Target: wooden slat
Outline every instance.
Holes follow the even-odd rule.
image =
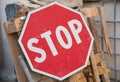
[[[43,1],[35,0],[30,0],[28,1],[24,2],[26,1],[22,1],[15,3],[19,6],[22,6],[20,5],[30,8],[37,8],[50,3],[54,1],[47,0]],[[69,7],[74,7],[83,6],[83,0],[54,0],[65,5]],[[33,3],[35,4],[32,4]]]
[[[100,15],[99,14],[99,11],[97,7],[92,7],[94,8],[83,8],[79,10],[87,17],[91,17]]]
[[[34,81],[37,82],[57,82],[57,81],[51,78],[47,77],[47,78],[40,81]]]
[[[101,20],[103,27],[103,31],[105,39],[105,42],[108,53],[109,54],[112,56],[112,51],[109,38],[108,34],[107,25],[105,20],[104,11],[103,7],[99,7],[99,9]]]
[[[9,34],[11,35],[7,34],[7,29],[9,24],[7,23],[9,22],[5,22],[4,24],[5,28],[6,33],[5,31],[7,38],[8,42],[10,51],[11,51],[11,58],[12,56],[13,63],[15,67],[17,78],[19,82],[27,82],[28,81],[22,68],[19,62],[17,57],[21,54],[22,54],[22,51],[21,51],[19,46],[17,42],[18,38],[18,35],[16,34]]]
[[[90,59],[93,71],[94,75],[94,78],[95,82],[100,82],[99,74],[96,63],[95,58],[95,56],[93,50],[91,52]]]
[[[99,41],[99,37],[97,32],[97,28],[95,27],[97,27],[93,18],[94,17],[89,17],[91,18],[88,18],[89,25],[93,36],[94,38],[94,43],[95,47],[94,45],[96,51],[99,52],[101,52],[100,42]]]
[[[35,0],[30,0],[31,2],[36,4],[41,5],[43,6],[49,4],[47,2]]]
[[[105,67],[97,66],[99,67],[97,67],[100,75],[106,74],[110,72],[110,69],[109,69]]]
[[[85,77],[83,73],[84,72],[78,72],[80,73],[75,73],[77,74],[73,75],[69,78],[69,82],[87,82]]]
[[[89,23],[91,30],[92,33],[94,37],[94,42],[95,48],[97,52],[101,52],[102,50],[100,44],[99,37],[97,33],[95,22],[93,18],[89,18]],[[110,82],[109,74],[107,73],[108,74],[103,74],[104,82]],[[104,59],[102,62],[100,62],[100,64],[102,67],[106,67],[106,64]],[[103,58],[104,58],[104,54],[102,54]],[[106,31],[107,31],[107,30],[106,29]]]
[[[26,16],[26,14],[29,9],[28,7],[24,7],[20,8],[17,12],[16,11],[15,18],[18,18],[22,16]]]
[[[92,50],[90,58],[90,64],[92,65],[92,69],[94,74],[94,78],[95,82],[100,82],[100,81],[99,75],[102,74],[104,76],[105,80],[105,82],[110,82],[110,80],[108,74],[108,69],[106,69],[106,65],[104,59],[103,52],[102,54],[101,49],[99,39],[97,32],[97,31],[94,19],[90,17],[97,16],[99,15],[98,8],[87,8],[85,9],[84,7],[83,11],[88,18],[90,27],[91,27],[91,30],[93,34],[95,40],[94,43],[97,54],[94,54],[93,50]],[[14,63],[18,78],[19,82],[28,82],[24,80],[27,80],[23,71],[19,65],[18,60],[16,60],[17,56],[20,56],[18,55],[22,54],[20,49],[17,43],[16,44],[18,37],[18,36],[16,32],[19,32],[15,30],[17,29],[15,28],[20,28],[20,20],[19,19],[15,19],[17,20],[14,20],[14,24],[11,29],[13,28],[14,32],[10,32],[9,36],[8,34],[6,34],[7,36],[10,47],[11,50]],[[87,81],[83,73],[84,72],[80,72],[70,77],[69,80],[65,80],[61,82],[87,82]],[[40,77],[40,82],[56,82],[56,80],[54,80],[54,79],[43,76],[43,78],[36,75],[32,72],[31,71],[32,78],[33,78],[35,82],[37,82],[39,79]],[[6,21],[5,25],[6,27],[6,33],[8,30],[8,24]],[[101,67],[98,67],[97,64],[99,63]],[[88,81],[93,82],[93,80],[91,79]],[[23,78],[23,80],[19,80],[22,78]],[[19,29],[19,30],[20,31],[22,29]],[[90,74],[91,76],[93,75],[91,74]],[[17,48],[17,52],[16,50]],[[94,12],[96,13],[93,13]]]
[[[102,75],[110,72],[110,69],[109,68],[100,66],[100,65],[96,65],[96,66],[98,70],[99,75]],[[91,71],[91,66],[86,66],[88,67],[84,69],[83,72],[87,78],[88,80],[90,77],[94,77],[92,76],[94,75],[92,69]],[[94,56],[95,62],[96,60],[96,55],[94,55]],[[98,64],[97,63],[97,62],[94,63]]]
[[[110,82],[110,78],[108,73],[104,73],[103,76],[104,82]],[[101,63],[101,67],[104,67],[102,68],[107,67],[105,61],[102,61]]]
[[[83,71],[86,77],[92,77],[93,76],[93,72],[91,68],[91,65],[88,65]]]
[[[7,34],[7,30],[9,29],[7,29],[9,26],[9,22],[5,22],[4,24],[7,38],[9,46],[9,48],[11,52],[12,56],[11,54],[13,62],[13,63],[15,67],[16,73],[18,80],[18,82],[28,82],[28,80],[24,71],[21,65],[20,66],[20,62],[18,60],[18,56],[20,56],[20,54],[23,54],[17,42],[18,42],[18,34],[16,32],[11,34]],[[38,80],[42,80],[41,81],[45,79],[42,79],[40,74],[36,73],[31,71],[28,65],[27,65],[29,69],[31,76],[32,74],[32,80],[33,78],[34,82],[37,82]],[[47,77],[45,81],[50,82],[54,82],[54,79],[50,78],[48,79]]]
[[[40,7],[40,5],[30,3],[29,1],[19,1],[21,2],[16,2],[16,6],[17,5],[21,7],[22,5],[22,7],[26,7],[31,8],[31,9]]]
[[[16,29],[14,22],[6,22],[5,24],[9,25],[6,27],[6,31],[8,35],[9,34],[17,32]]]
[[[99,52],[101,53],[97,53],[95,54],[95,58],[96,64],[97,64],[103,61],[104,60],[103,56],[103,52]]]
[[[21,31],[23,25],[23,21],[19,18],[15,18],[14,21],[15,26],[17,34],[18,33]]]
[[[17,33],[21,31],[22,26],[23,22],[18,18],[14,19],[14,21],[5,22],[8,24],[8,28],[7,26],[6,29],[7,34]]]
[[[72,7],[83,6],[83,0],[54,0],[65,5],[69,7]]]
[[[19,57],[18,55],[18,59],[21,65],[22,66],[27,78],[28,78],[28,81],[30,82],[34,82],[29,70],[27,67],[27,65],[26,65],[24,60],[21,54]]]

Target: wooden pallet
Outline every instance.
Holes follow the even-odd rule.
[[[22,6],[22,7],[25,6],[29,8],[37,8],[48,4],[52,2],[56,1],[65,5],[69,7],[74,7],[81,6],[82,8],[83,4],[83,0],[30,0],[25,2],[20,1],[22,2],[17,2],[17,5]]]
[[[94,48],[92,49],[90,59],[87,68],[86,68],[78,73],[70,77],[63,81],[61,82],[100,82],[101,80],[100,75],[104,80],[104,82],[110,82],[109,76],[108,72],[110,71],[106,66],[104,58],[104,54],[103,54],[99,40],[99,37],[96,30],[97,26],[96,27],[95,22],[93,18],[95,16],[96,16],[100,15],[102,23],[103,29],[104,34],[105,38],[106,47],[110,55],[111,53],[112,55],[112,49],[111,51],[110,43],[108,37],[107,29],[106,24],[104,17],[103,8],[101,7],[97,8],[97,7],[93,8],[88,8],[76,9],[79,11],[83,13],[87,19],[88,19],[90,28],[95,40],[94,41]],[[32,72],[26,61],[26,60],[22,54],[23,54],[17,42],[19,35],[20,30],[21,32],[21,28],[22,26],[24,21],[23,21],[19,18],[18,17],[20,16],[19,11],[16,15],[17,18],[8,22],[5,22],[4,26],[5,26],[6,33],[10,49],[12,55],[11,55],[12,57],[16,72],[18,79],[19,82],[60,82],[56,80],[39,74]],[[23,14],[21,15],[25,15],[26,11],[26,10],[22,12]]]
[[[106,68],[105,60],[104,59],[104,55],[102,51],[99,39],[99,36],[97,31],[97,27],[95,21],[93,17],[96,16],[100,16],[102,24],[103,32],[105,34],[103,34],[105,38],[103,39],[105,39],[106,47],[108,51],[108,54],[112,55],[112,51],[108,35],[107,28],[105,20],[103,7],[100,7],[96,8],[91,8],[93,9],[87,8],[81,9],[81,10],[85,15],[88,19],[89,25],[89,26],[94,37],[94,49],[95,51],[92,50],[91,53],[90,59],[94,75],[94,81],[96,82],[100,82],[100,76],[101,74],[103,78],[103,82],[110,82],[109,73],[108,75],[109,70],[110,69]],[[99,71],[101,70],[102,70],[100,74]],[[89,10],[89,14],[88,12]]]

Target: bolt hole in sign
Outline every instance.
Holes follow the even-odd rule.
[[[54,78],[58,80],[63,80],[68,77],[72,75],[86,67],[89,59],[90,53],[92,47],[93,41],[93,37],[81,13],[74,10],[56,2],[55,2],[43,7],[29,11],[26,19],[21,33],[18,41],[23,52],[32,70],[33,71],[50,77]]]

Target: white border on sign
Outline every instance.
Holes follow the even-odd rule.
[[[89,29],[83,16],[80,12],[74,10],[61,4],[57,2],[54,2],[50,4],[40,8],[32,10],[31,12],[30,10],[26,19],[22,30],[20,36],[18,40],[18,42],[21,48],[22,49],[25,56],[30,66],[32,71],[45,75],[53,78],[61,81],[76,73],[78,72],[87,66],[88,61],[90,56],[90,54],[92,47],[94,39]],[[58,77],[54,75],[48,73],[38,70],[33,67],[31,62],[27,54],[26,50],[25,50],[23,45],[21,41],[25,30],[26,28],[26,26],[30,17],[31,14],[43,9],[44,9],[50,6],[54,5],[55,4],[56,4],[69,10],[75,13],[80,14],[81,17],[90,35],[92,39],[90,46],[89,45],[88,55],[86,59],[85,65],[84,65],[81,67],[75,70],[68,74],[63,77]]]

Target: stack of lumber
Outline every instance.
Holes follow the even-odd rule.
[[[82,6],[83,5],[83,1],[82,3],[83,0],[32,0],[26,1],[26,0],[23,2],[24,1],[20,2],[17,2],[16,4],[22,7],[25,6],[29,7],[30,8],[35,8],[43,6],[55,1],[56,1],[65,5],[69,7],[73,7]]]
[[[66,5],[73,8],[77,8],[76,10],[83,13],[86,18],[87,18],[89,26],[93,35],[95,40],[94,41],[94,46],[91,52],[91,55],[89,60],[88,65],[85,69],[70,77],[63,81],[64,82],[102,82],[100,81],[106,82],[110,82],[109,74],[107,74],[111,71],[106,67],[104,56],[104,55],[103,51],[102,51],[99,39],[99,35],[97,33],[97,28],[96,23],[93,17],[95,16],[99,16],[101,17],[101,21],[104,34],[106,46],[107,51],[108,49],[108,54],[112,55],[112,52],[109,39],[108,40],[107,26],[105,21],[104,12],[103,8],[102,7],[86,8],[81,8],[82,4],[82,0],[55,0]],[[52,78],[45,76],[32,72],[26,61],[20,48],[18,44],[18,38],[21,31],[22,27],[24,23],[25,17],[28,10],[36,8],[43,6],[52,2],[54,1],[52,0],[29,0],[31,1],[21,2],[16,2],[17,7],[18,5],[18,10],[13,19],[10,19],[10,21],[6,21],[4,24],[8,41],[10,49],[12,55],[11,55],[12,57],[16,72],[18,81],[21,82],[58,82],[58,81]]]

